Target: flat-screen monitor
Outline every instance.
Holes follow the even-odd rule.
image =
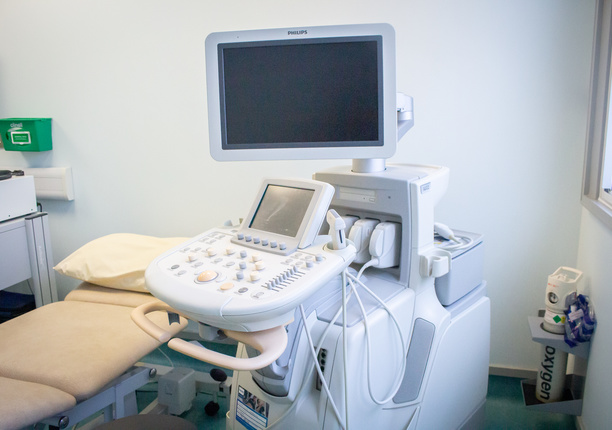
[[[395,78],[395,44],[393,28],[386,23],[357,25],[226,32],[210,34],[206,40],[206,61],[210,148],[212,157],[221,161],[259,160],[388,158],[395,152],[397,129]]]

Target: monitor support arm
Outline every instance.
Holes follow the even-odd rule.
[[[413,99],[412,97],[402,93],[397,93],[396,97],[397,115],[397,142],[399,142],[407,132],[411,129],[414,124],[414,120]]]
[[[398,92],[396,96],[397,116],[397,141],[399,142],[404,135],[411,129],[414,124],[413,97]],[[352,164],[352,171],[356,173],[371,173],[383,171],[385,170],[385,159],[353,159]]]

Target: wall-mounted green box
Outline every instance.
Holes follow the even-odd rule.
[[[52,145],[51,118],[8,118],[6,119],[0,119],[0,136],[5,150],[10,151],[23,151],[32,152],[47,151],[52,149]]]

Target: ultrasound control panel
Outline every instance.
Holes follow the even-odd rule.
[[[307,249],[294,252],[288,255],[281,255],[240,245],[232,241],[237,236],[237,231],[220,228],[210,230],[157,258],[147,269],[145,276],[148,289],[157,297],[191,319],[218,327],[244,331],[253,331],[277,326],[289,322],[296,306],[347,267],[354,255],[354,250],[332,251],[327,248],[328,238],[324,237]]]
[[[317,290],[343,271],[353,260],[356,251],[352,246],[342,250],[333,250],[328,247],[329,236],[317,236],[333,195],[333,186],[322,182],[309,180],[266,179],[263,183],[247,217],[239,227],[216,228],[203,233],[156,258],[149,266],[145,274],[145,282],[150,292],[188,318],[217,327],[241,331],[255,331],[275,327],[290,322],[296,307]]]
[[[196,285],[207,285],[222,291],[230,291],[239,295],[246,295],[258,300],[273,297],[310,271],[316,270],[320,266],[324,264],[327,258],[323,253],[297,252],[289,256],[282,258],[263,252],[259,252],[231,244],[227,245],[227,239],[235,236],[218,230],[212,230],[196,241],[178,251],[164,260],[167,270],[178,278],[192,279]]]

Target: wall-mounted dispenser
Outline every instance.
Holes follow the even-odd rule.
[[[47,151],[52,149],[51,118],[9,118],[5,119],[0,119],[0,139],[6,151],[17,151],[34,152]]]

